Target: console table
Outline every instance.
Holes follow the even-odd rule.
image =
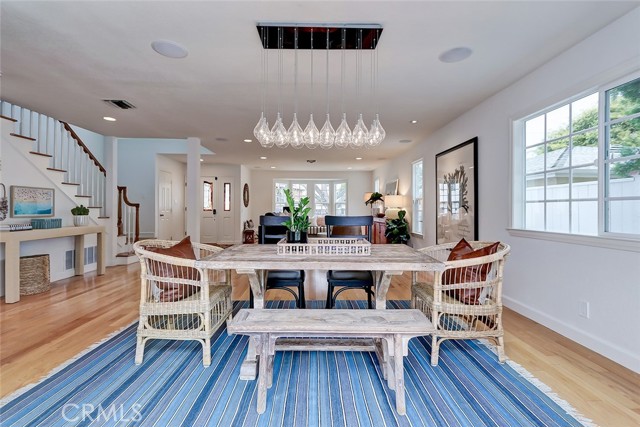
[[[105,271],[104,254],[104,241],[103,237],[105,230],[103,226],[87,226],[75,227],[65,227],[49,229],[39,229],[9,232],[4,232],[0,233],[0,242],[5,244],[5,272],[4,276],[5,290],[5,303],[14,303],[20,301],[20,242],[74,236],[75,238],[75,275],[84,275],[84,236],[88,234],[97,234],[97,275],[104,275]]]

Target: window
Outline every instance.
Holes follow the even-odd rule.
[[[412,163],[412,194],[413,204],[412,227],[412,232],[418,234],[423,234],[423,160],[421,159]]]
[[[640,77],[621,84],[615,84],[570,100],[514,122],[514,197],[513,226],[520,229],[585,235],[602,235],[606,233],[640,236]]]
[[[203,211],[213,211],[213,182],[205,181],[203,183]]]
[[[347,183],[342,181],[289,180],[277,180],[274,184],[274,212],[282,212],[287,203],[283,191],[285,189],[290,188],[295,201],[298,202],[300,198],[308,196],[310,200],[310,205],[312,208],[311,216],[338,215],[346,215],[347,209]]]
[[[224,198],[223,207],[224,211],[229,211],[231,210],[230,206],[231,202],[231,183],[224,183],[223,192],[223,200]]]
[[[374,181],[374,192],[380,192],[380,178],[378,177],[376,177]]]

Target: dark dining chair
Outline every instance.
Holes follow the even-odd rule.
[[[337,297],[342,291],[353,289],[363,289],[367,294],[368,304],[368,308],[372,309],[372,302],[374,279],[371,271],[344,270],[329,270],[327,274],[328,290],[327,295],[326,308],[333,308]],[[363,238],[371,242],[372,234],[373,220],[373,216],[325,216],[325,222],[327,230],[327,237]]]
[[[265,292],[271,289],[279,289],[284,290],[290,293],[294,296],[297,308],[305,308],[304,286],[305,274],[304,270],[271,270],[267,272],[265,288]],[[274,244],[286,236],[287,227],[281,224],[289,217],[283,216],[261,216],[259,230],[259,244]],[[253,309],[253,294],[250,288],[250,297],[249,306]],[[292,288],[297,288],[297,294]]]

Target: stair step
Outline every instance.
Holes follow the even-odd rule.
[[[26,136],[14,133],[10,133],[11,136],[15,136],[16,137],[21,138],[32,141],[37,141],[35,140],[37,139]]]
[[[115,256],[118,257],[125,257],[134,256],[135,254],[134,250],[129,252],[125,252],[119,253]]]
[[[48,167],[47,170],[55,171],[59,172],[63,172],[66,173],[67,171],[63,169],[54,168]]]
[[[93,196],[87,195],[77,195],[79,194],[75,195],[75,197],[87,198],[91,198]]]
[[[30,151],[30,154],[32,154],[45,157],[49,157],[50,158],[54,156],[44,153],[37,152],[33,151]]]
[[[0,118],[11,121],[16,122],[17,122],[17,120],[7,116],[1,115],[0,114]]]
[[[79,183],[65,182],[60,183],[64,185],[70,185],[77,186],[81,185]]]
[[[87,206],[87,208],[92,209],[100,209],[103,207],[101,206]]]
[[[111,217],[107,216],[99,216],[98,219],[108,219]]]

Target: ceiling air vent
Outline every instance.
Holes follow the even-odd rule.
[[[136,107],[127,101],[123,100],[113,100],[105,99],[104,102],[115,107],[125,110],[131,109],[135,109]]]

